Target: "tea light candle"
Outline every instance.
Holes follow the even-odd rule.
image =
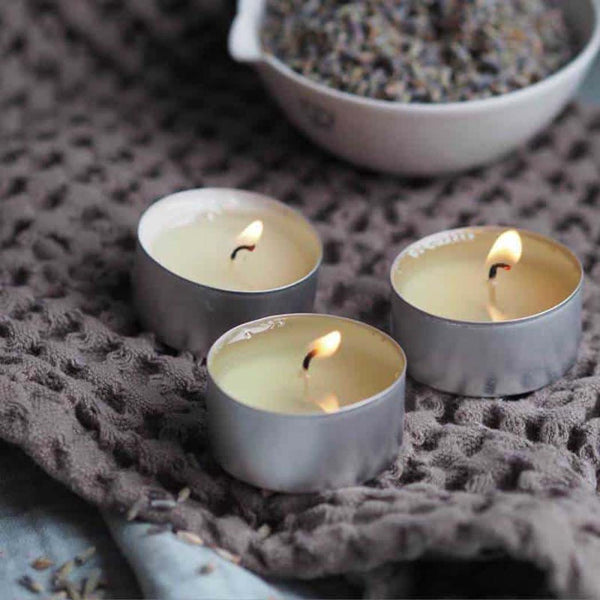
[[[142,216],[138,229],[138,245],[134,275],[135,299],[143,324],[174,348],[204,353],[218,336],[233,326],[252,319],[286,310],[308,311],[312,309],[316,287],[316,278],[322,255],[322,247],[316,231],[300,214],[283,204],[257,193],[227,189],[196,189],[177,193],[156,202]]]
[[[392,319],[394,335],[406,350],[410,366],[409,374],[419,381],[448,392],[473,396],[500,396],[525,393],[539,388],[559,378],[574,362],[581,333],[581,295],[583,272],[580,263],[570,250],[549,238],[527,231],[495,227],[474,227],[448,231],[432,235],[410,246],[397,257],[391,269],[392,299]]]
[[[318,257],[319,249],[303,219],[291,211],[268,205],[257,206],[255,201],[244,205],[205,210],[177,213],[172,223],[161,230],[150,244],[151,255],[170,271],[186,279],[207,286],[224,290],[244,292],[267,291],[292,284],[309,274],[314,268]],[[240,198],[240,192],[235,191],[235,197]]]
[[[211,438],[216,458],[225,469],[239,479],[266,489],[293,492],[315,491],[359,483],[374,476],[394,459],[401,443],[404,408],[405,357],[401,348],[387,335],[368,325],[347,319],[325,315],[296,314],[269,317],[239,326],[223,335],[211,348],[207,360],[209,379],[207,398]]]

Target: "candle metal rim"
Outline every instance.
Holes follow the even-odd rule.
[[[400,300],[413,308],[424,316],[433,320],[438,320],[459,326],[478,327],[493,327],[514,325],[535,320],[558,310],[571,301],[582,289],[584,282],[584,269],[577,255],[566,245],[546,235],[530,230],[517,227],[488,225],[456,228],[445,230],[428,235],[408,245],[396,256],[390,268],[389,279],[392,291]],[[514,229],[518,232],[550,243],[559,248],[569,256],[577,267],[579,272],[579,280],[571,293],[559,303],[541,312],[516,319],[509,319],[501,321],[476,321],[455,319],[434,314],[427,311],[406,299],[397,288],[394,282],[394,276],[399,264],[414,247],[432,238],[446,234],[453,234],[474,231],[505,231]]]
[[[159,198],[144,210],[139,219],[136,231],[137,244],[147,257],[162,270],[174,277],[191,285],[210,290],[243,296],[259,296],[290,289],[304,282],[315,274],[322,265],[324,253],[323,243],[314,225],[299,211],[272,197],[256,192],[232,188],[191,188],[172,193]],[[150,213],[159,205],[177,201],[184,195],[195,193],[210,194],[227,192],[241,196],[252,196],[259,201],[287,211],[305,223],[317,242],[318,254],[314,265],[306,274],[290,283],[276,287],[259,290],[241,290],[216,287],[187,278],[169,269],[154,256],[144,242],[141,232],[144,220],[150,217]]]
[[[469,399],[500,400],[507,398],[508,399],[527,394],[532,394],[545,388],[562,378],[567,371],[572,368],[576,361],[576,357],[573,362],[569,365],[563,374],[559,378],[538,383],[535,387],[527,387],[516,392],[496,394],[483,392],[477,393],[472,393],[452,391],[437,383],[432,383],[427,378],[411,373],[410,378],[418,384],[426,386],[440,393],[463,397]]]
[[[206,364],[208,376],[224,396],[237,405],[248,411],[281,419],[315,419],[334,418],[375,403],[384,398],[400,382],[406,378],[407,368],[407,357],[403,348],[395,339],[385,332],[373,326],[355,319],[324,313],[284,313],[260,318],[235,326],[220,336],[212,345],[206,357]],[[403,362],[402,367],[399,374],[390,385],[373,395],[348,405],[343,406],[333,413],[318,412],[297,414],[293,413],[279,412],[251,406],[237,399],[223,389],[211,372],[211,362],[214,356],[225,343],[225,338],[235,331],[270,319],[285,318],[296,318],[294,317],[326,318],[353,323],[374,331],[386,338],[399,352]]]

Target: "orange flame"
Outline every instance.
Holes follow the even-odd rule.
[[[506,315],[495,306],[495,304],[490,301],[487,305],[487,311],[490,318],[493,322],[499,322],[507,320]]]
[[[488,283],[488,302],[486,307],[490,319],[494,322],[505,321],[508,317],[497,307],[496,292],[495,269],[500,268],[508,270],[520,261],[522,254],[522,241],[519,233],[515,230],[508,230],[500,235],[496,240],[489,253],[486,260],[486,265],[491,267]]]
[[[340,403],[338,398],[335,393],[331,393],[321,400],[317,401],[316,404],[326,413],[333,413],[338,411],[340,407]]]
[[[497,238],[490,251],[487,257],[486,264],[489,265],[500,263],[507,263],[510,265],[515,265],[520,261],[522,254],[522,241],[518,232],[513,229],[503,233]]]
[[[256,220],[249,224],[238,236],[236,241],[239,246],[253,246],[257,244],[262,235],[263,231],[263,222],[260,220]]]
[[[332,356],[338,349],[341,343],[341,332],[335,330],[313,341],[308,348],[309,353],[316,358],[326,358]]]

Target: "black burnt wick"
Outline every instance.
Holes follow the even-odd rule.
[[[256,246],[255,244],[253,245],[243,245],[236,247],[233,251],[230,256],[231,260],[235,260],[236,257],[239,251],[244,250],[250,251],[251,252],[255,250]]]
[[[496,263],[491,266],[489,272],[489,280],[493,280],[496,278],[498,269],[511,270],[511,266],[505,263]]]
[[[307,371],[313,358],[317,355],[317,351],[314,349],[309,352],[308,352],[303,361],[302,366],[305,371]]]

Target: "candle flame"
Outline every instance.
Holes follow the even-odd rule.
[[[499,322],[507,320],[507,316],[492,303],[490,301],[487,305],[487,311],[490,318],[493,322]]]
[[[507,263],[514,266],[520,261],[522,254],[522,241],[518,232],[513,229],[503,233],[497,238],[490,251],[487,257],[486,264],[491,265],[501,263]]]
[[[321,400],[317,401],[316,404],[326,413],[333,413],[338,411],[340,407],[340,403],[338,398],[335,393],[331,393]]]
[[[332,356],[339,348],[341,341],[341,332],[335,330],[313,341],[310,345],[308,351],[314,358],[326,358]]]
[[[253,246],[257,244],[262,235],[263,231],[263,222],[260,220],[256,220],[249,224],[238,236],[236,241],[237,241],[238,246]]]
[[[496,290],[496,274],[498,269],[508,270],[520,261],[522,254],[522,241],[519,233],[515,230],[508,230],[500,235],[496,240],[487,256],[486,265],[490,267],[488,279],[488,302],[486,307],[490,319],[494,322],[498,322],[507,320],[507,316],[497,307]]]

